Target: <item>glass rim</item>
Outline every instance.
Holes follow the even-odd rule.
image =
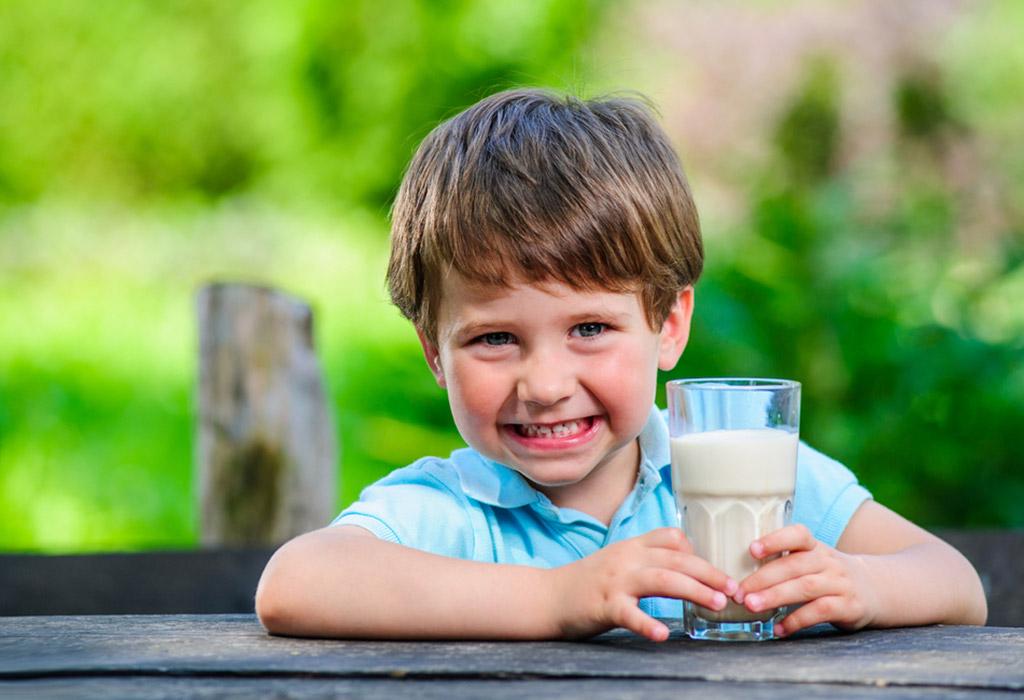
[[[787,389],[800,388],[801,384],[799,381],[787,379],[751,377],[703,377],[701,378],[684,378],[668,380],[666,384],[670,387],[702,388],[739,391],[759,391],[778,389]]]

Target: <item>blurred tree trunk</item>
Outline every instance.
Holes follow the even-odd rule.
[[[324,383],[313,346],[312,311],[306,303],[276,290],[252,285],[214,283],[201,289],[197,297],[200,348],[196,456],[201,541],[204,546],[275,545],[295,535],[326,525],[335,513],[335,470],[337,447]]]

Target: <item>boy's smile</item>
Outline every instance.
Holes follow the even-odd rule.
[[[578,443],[593,435],[600,422],[599,417],[591,416],[582,418],[565,420],[553,423],[510,423],[505,427],[513,433],[515,438],[526,444],[532,445],[539,449],[559,449],[570,444]]]
[[[577,291],[561,283],[518,284],[510,288],[484,288],[466,283],[457,273],[450,273],[443,281],[435,345],[420,333],[426,358],[439,384],[447,390],[455,423],[466,442],[487,457],[517,470],[558,506],[576,508],[607,522],[635,483],[639,454],[637,438],[654,403],[657,369],[673,367],[685,345],[692,307],[692,289],[684,290],[659,333],[650,328],[637,294]]]

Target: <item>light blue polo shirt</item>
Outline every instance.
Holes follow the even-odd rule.
[[[469,447],[454,451],[448,459],[427,456],[365,488],[358,500],[343,511],[331,524],[361,526],[382,539],[437,554],[471,560],[552,568],[576,561],[606,545],[643,534],[655,528],[677,525],[676,505],[671,487],[669,432],[662,412],[654,407],[639,437],[641,459],[637,482],[607,527],[591,516],[571,508],[559,508],[515,470],[488,459]],[[805,524],[818,540],[834,547],[851,516],[870,494],[846,467],[802,443],[799,448],[793,522]],[[658,617],[680,617],[681,605],[677,599],[647,598],[640,601],[642,611]]]

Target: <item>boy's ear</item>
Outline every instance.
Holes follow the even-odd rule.
[[[418,328],[416,330],[424,355],[427,364],[436,381],[441,388],[446,389],[446,384],[445,377],[441,363],[440,356],[437,347],[430,341],[422,330]]]
[[[675,303],[663,324],[660,335],[659,364],[659,369],[668,371],[674,368],[687,344],[690,330],[694,303],[694,291],[691,285],[679,292]]]

